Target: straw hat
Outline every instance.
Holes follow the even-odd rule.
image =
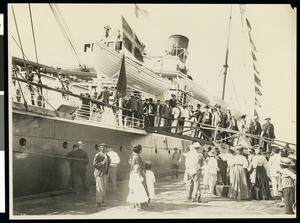
[[[293,163],[290,159],[286,157],[282,157],[280,160],[280,164],[285,166],[289,166],[293,165]]]
[[[83,141],[78,141],[77,145],[80,146],[85,145],[81,142]]]

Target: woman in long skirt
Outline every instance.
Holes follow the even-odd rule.
[[[272,198],[270,190],[269,181],[267,176],[266,169],[268,164],[266,158],[261,154],[261,150],[262,149],[259,148],[255,149],[255,155],[252,160],[252,165],[254,169],[255,171],[256,169],[256,178],[254,186],[254,190],[252,193],[252,197],[255,199],[259,200],[263,199],[264,200]]]
[[[235,152],[236,154],[237,155],[233,156],[232,160],[230,163],[232,170],[232,178],[231,176],[232,182],[231,181],[230,184],[228,196],[231,198],[241,200],[245,199],[249,199],[249,191],[246,176],[246,168],[248,167],[248,163],[247,159],[243,156],[241,155],[242,149],[242,147],[238,147]]]

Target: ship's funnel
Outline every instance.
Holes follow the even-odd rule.
[[[187,56],[187,52],[189,40],[188,38],[182,35],[171,35],[169,38],[169,42],[167,51],[167,55],[177,56],[185,63]]]

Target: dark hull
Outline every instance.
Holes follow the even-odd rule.
[[[171,160],[171,156],[175,147],[181,150],[186,148],[191,144],[191,140],[182,139],[170,136],[161,135],[153,133],[147,133],[141,130],[138,132],[129,132],[125,130],[112,129],[90,124],[89,123],[83,124],[73,120],[67,120],[30,114],[23,111],[13,112],[13,154],[13,197],[19,197],[66,189],[69,175],[69,164],[63,157],[72,149],[72,145],[80,140],[84,142],[84,149],[88,154],[90,162],[87,166],[87,177],[90,185],[94,185],[93,168],[92,164],[95,153],[95,144],[104,142],[111,146],[115,152],[119,154],[121,161],[118,170],[118,180],[128,179],[129,175],[129,169],[128,160],[132,152],[132,145],[139,143],[143,146],[143,151],[142,155],[143,160],[151,160],[153,164],[153,170],[157,176],[164,176],[170,174]],[[20,146],[20,139],[25,138],[27,142],[25,147]],[[68,142],[68,149],[63,147],[64,142]]]

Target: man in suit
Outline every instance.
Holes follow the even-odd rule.
[[[209,105],[204,106],[205,110],[202,114],[201,121],[202,125],[204,128],[202,130],[201,138],[203,138],[205,140],[209,140],[211,137],[212,130],[208,129],[205,129],[205,127],[211,127],[212,123],[212,115],[210,111],[209,110]]]
[[[132,126],[134,122],[134,118],[138,117],[137,116],[137,101],[134,95],[135,94],[131,94],[131,96],[129,100],[128,99],[127,109],[131,110],[128,113],[129,118],[130,116],[129,120],[131,120],[131,124]]]
[[[175,107],[176,107],[176,101],[177,103],[176,95],[175,94],[171,94],[172,98],[169,100],[169,104],[171,108],[171,109]]]
[[[258,117],[256,116],[255,116],[252,124],[249,129],[249,133],[254,135],[259,136],[261,135],[261,125],[258,121]],[[259,139],[255,138],[251,138],[251,145],[253,146],[259,144]]]
[[[171,131],[170,127],[171,129],[170,125],[171,127],[171,109],[169,105],[169,101],[167,100],[166,99],[165,103],[164,107],[163,105],[162,116],[164,120],[164,123],[165,131],[169,132]]]
[[[263,123],[261,135],[262,137],[271,138],[268,140],[272,139],[271,140],[275,138],[274,129],[274,125],[270,123],[271,118],[267,117],[269,118],[264,119],[266,120],[266,122],[264,125]],[[263,146],[264,150],[263,152],[269,151],[269,149],[271,145],[271,143],[267,142],[264,141]]]
[[[159,127],[161,123],[161,119],[162,115],[163,105],[162,105],[160,100],[157,100],[157,104],[154,106],[155,112],[154,125],[155,127]]]
[[[106,154],[107,146],[105,143],[101,143],[97,152],[99,152],[95,155],[93,163],[94,168],[95,166],[94,175],[96,183],[96,204],[98,207],[105,206],[108,204],[105,202],[106,194],[107,183],[108,173],[111,161],[110,157]]]
[[[78,195],[79,194],[78,190],[79,176],[81,180],[84,188],[84,190],[86,193],[90,193],[87,182],[86,175],[86,166],[89,162],[89,159],[87,154],[84,150],[83,152],[83,146],[84,144],[80,141],[77,143],[78,147],[79,148],[75,148],[73,153],[72,154],[72,159],[73,157],[72,163],[73,171],[74,189],[74,193]]]

